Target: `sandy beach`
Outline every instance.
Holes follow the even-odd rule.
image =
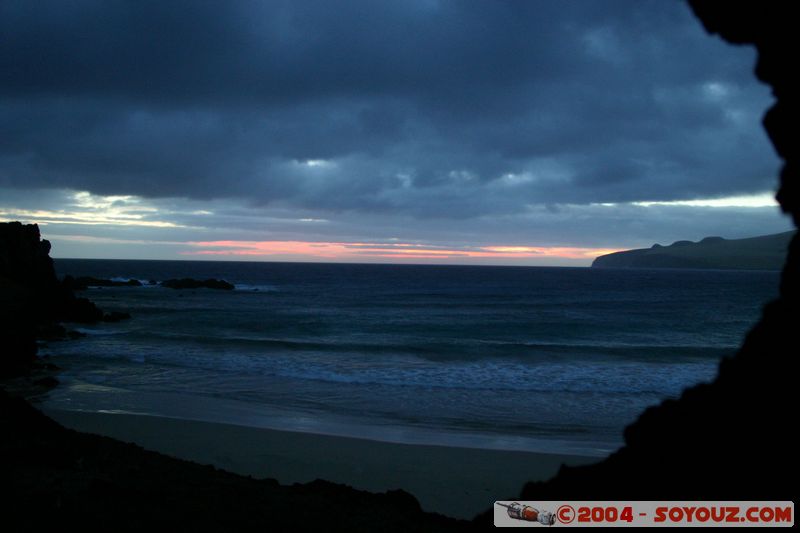
[[[257,478],[273,478],[284,484],[308,482],[319,478],[375,493],[400,488],[412,493],[419,501],[424,510],[460,518],[469,518],[490,507],[493,501],[517,496],[525,482],[550,478],[562,464],[575,465],[596,462],[597,458],[578,456],[421,445],[396,444],[362,439],[275,430],[151,416],[67,411],[50,409],[46,414],[68,428],[102,435],[137,444],[147,449]]]

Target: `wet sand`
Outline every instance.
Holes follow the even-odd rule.
[[[143,415],[82,412],[47,409],[46,414],[66,427],[134,443],[150,450],[256,478],[273,478],[284,484],[299,483],[322,479],[373,492],[402,489],[414,494],[424,510],[460,518],[469,518],[489,508],[494,501],[517,497],[526,481],[547,479],[556,473],[561,464],[576,465],[597,462],[599,458],[565,455],[439,446],[389,443],[363,439],[259,428]]]

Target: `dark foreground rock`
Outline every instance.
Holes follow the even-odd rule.
[[[197,280],[189,278],[184,278],[180,279],[170,279],[162,282],[161,286],[174,289],[195,289],[204,288],[222,290],[232,290],[236,287],[234,285],[224,280],[211,279],[201,280]]]
[[[257,480],[166,456],[108,438],[67,430],[17,398],[12,398],[0,391],[0,525],[2,531],[109,531],[272,531],[458,531],[471,529],[469,523],[422,511],[414,497],[402,491],[374,494],[319,480],[310,483],[283,486],[274,480]]]

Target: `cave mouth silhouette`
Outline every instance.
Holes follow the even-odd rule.
[[[624,431],[625,445],[602,462],[586,466],[562,468],[553,479],[525,485],[519,498],[523,500],[571,499],[576,500],[796,500],[797,491],[794,476],[797,467],[796,444],[790,406],[797,404],[794,365],[798,344],[800,317],[798,258],[800,241],[795,233],[782,274],[778,298],[766,304],[761,317],[746,336],[736,355],[721,362],[715,381],[686,389],[678,399],[667,400],[646,410]],[[783,164],[777,198],[783,212],[791,216],[796,229],[800,218],[800,194],[796,178],[798,141],[791,127],[798,123],[797,84],[793,56],[793,12],[789,3],[719,2],[712,0],[687,0],[706,32],[733,44],[754,44],[758,54],[755,77],[772,87],[775,103],[767,110],[762,123]],[[479,515],[475,521],[491,523],[491,511]]]

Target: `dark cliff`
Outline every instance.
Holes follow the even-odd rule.
[[[785,262],[789,245],[796,231],[791,231],[778,234],[742,239],[729,240],[718,237],[708,237],[698,242],[679,241],[668,246],[654,245],[650,248],[630,250],[599,256],[593,261],[592,268],[677,268],[710,269],[773,270],[780,270]]]
[[[0,377],[25,373],[35,359],[36,353],[36,339],[46,331],[52,332],[57,323],[62,321],[84,323],[92,323],[103,319],[103,314],[95,305],[85,298],[78,298],[58,280],[50,254],[50,242],[41,239],[38,225],[24,225],[18,222],[0,223]]]

